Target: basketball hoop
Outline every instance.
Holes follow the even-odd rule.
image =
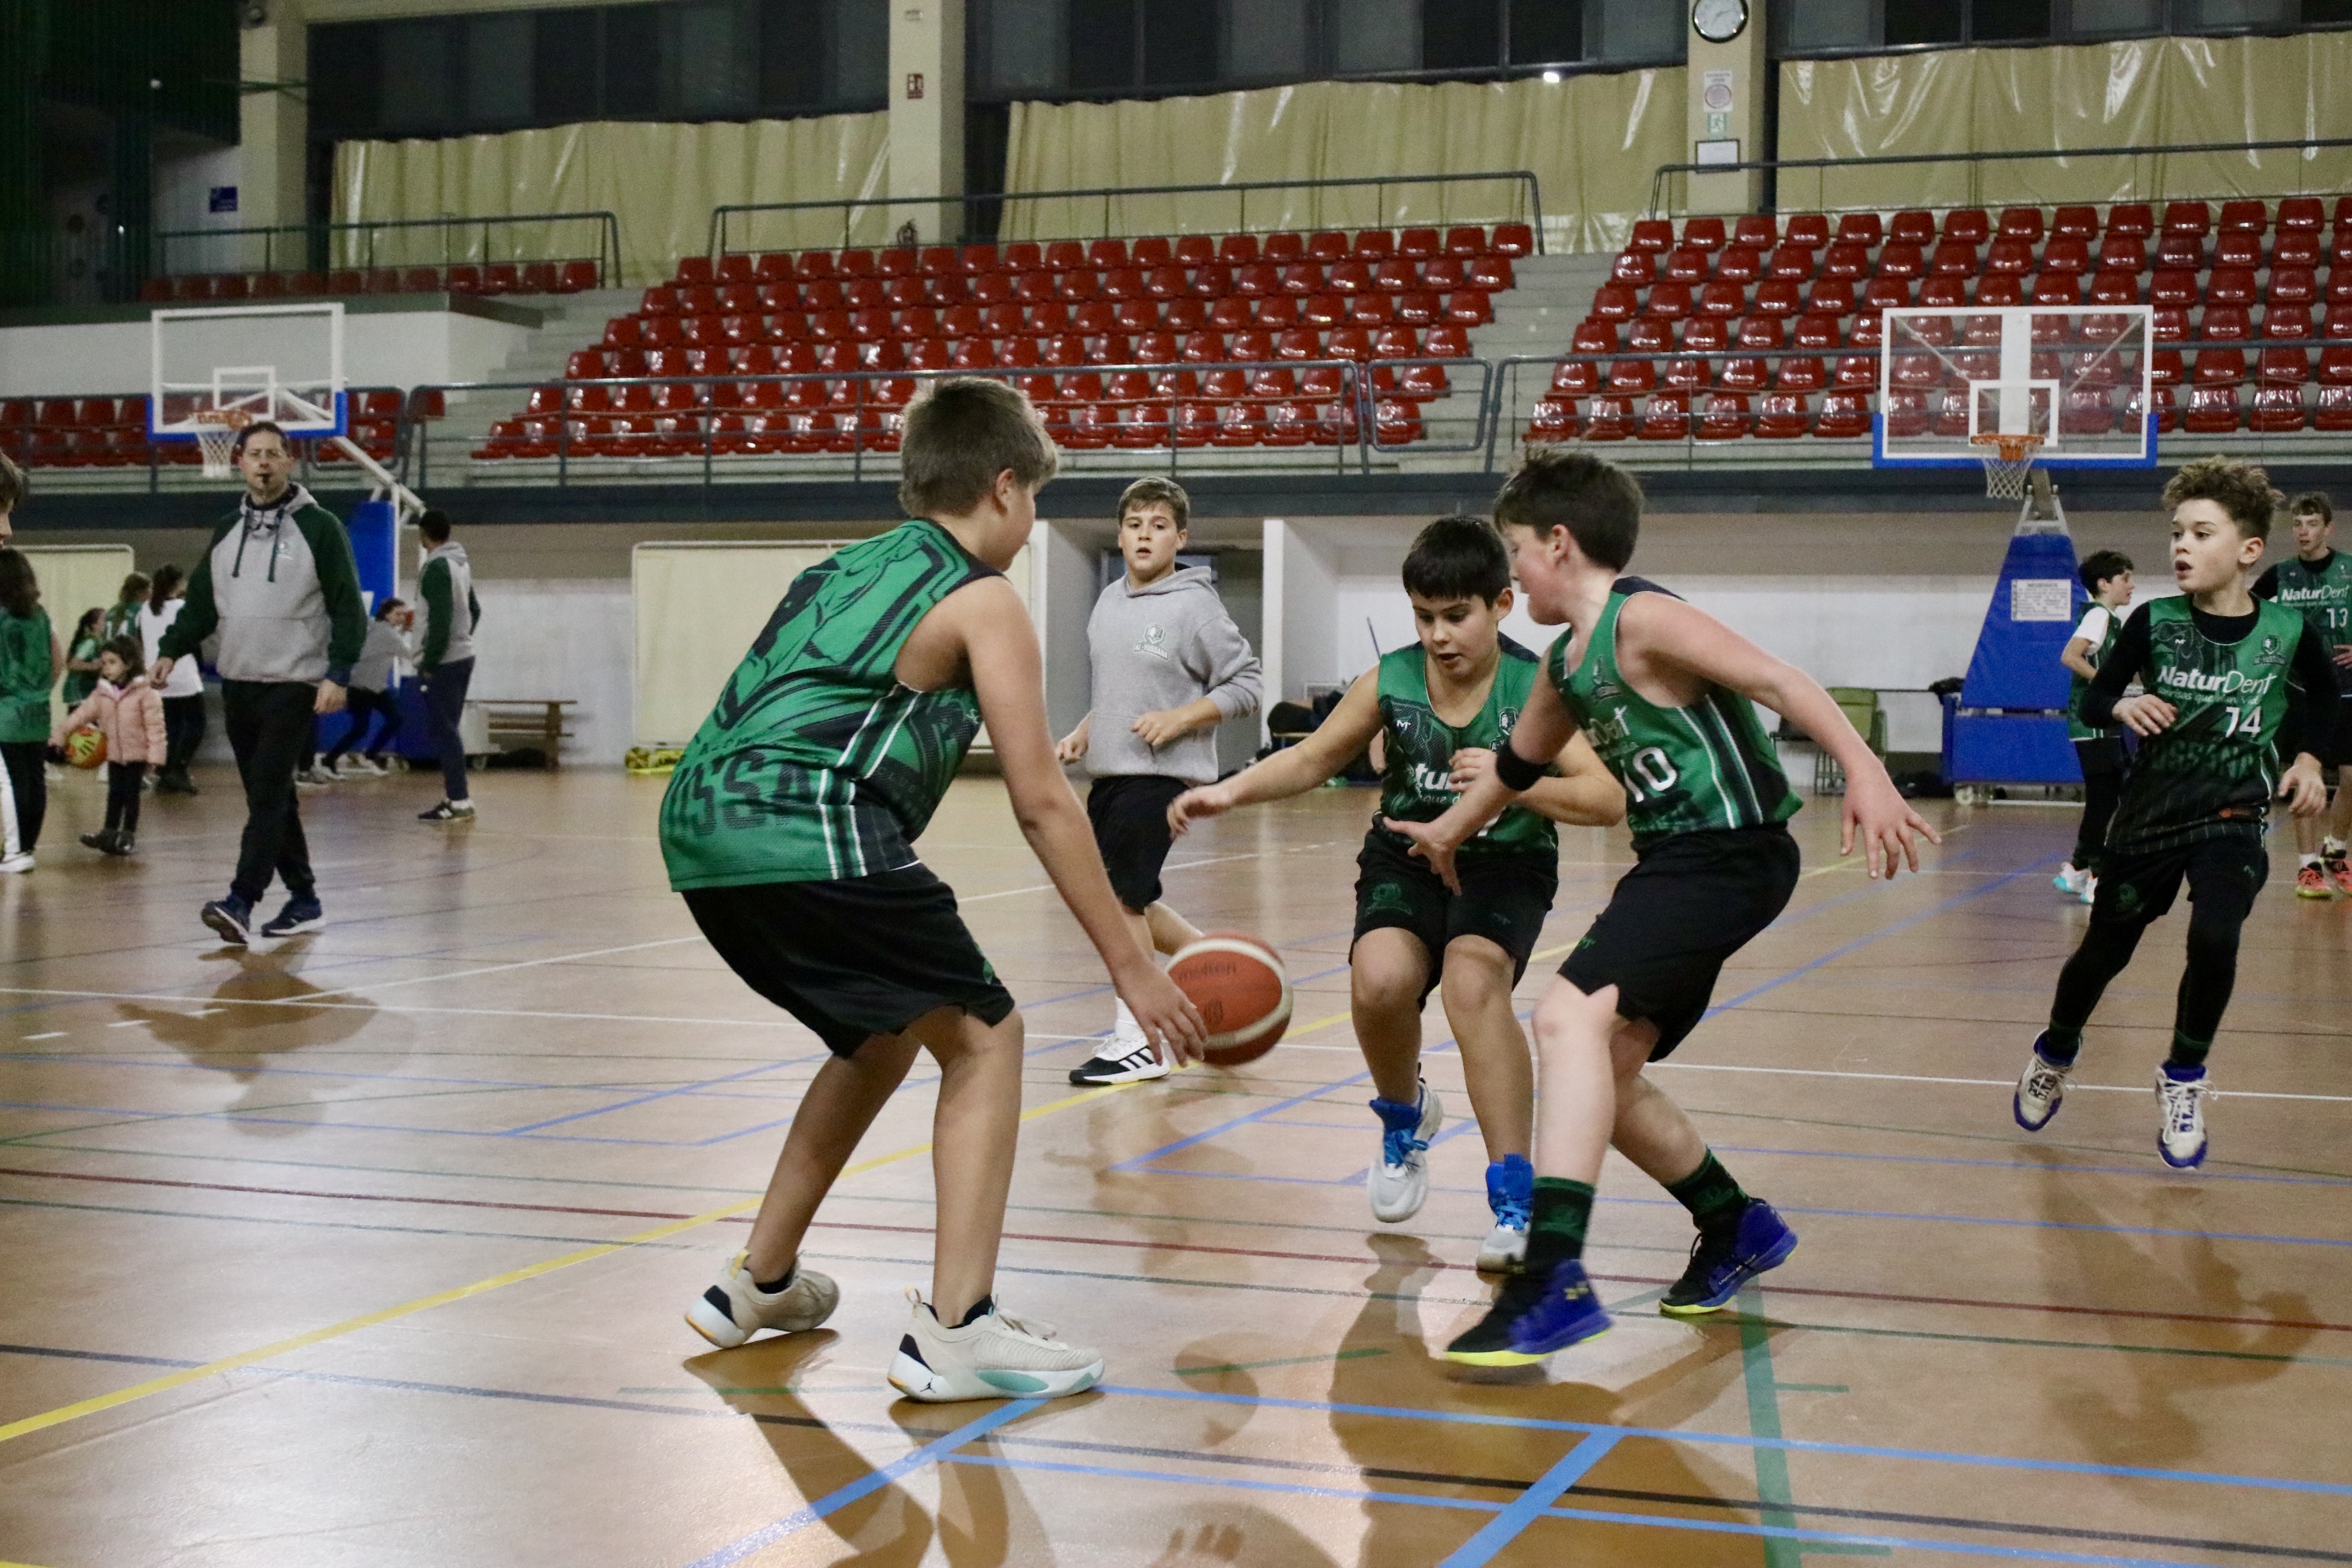
[[[201,452],[204,476],[214,480],[232,478],[236,472],[233,453],[237,437],[245,428],[254,423],[255,416],[247,411],[231,408],[197,409],[190,417]]]
[[[1988,497],[2021,500],[2037,449],[2045,443],[2044,436],[2029,433],[1984,432],[1970,436],[1970,444],[1978,448],[1985,469]]]

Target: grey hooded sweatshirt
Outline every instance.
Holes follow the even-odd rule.
[[[426,552],[420,574],[419,595],[427,608],[426,628],[417,660],[420,669],[429,672],[445,664],[468,660],[475,657],[473,633],[480,619],[479,605],[472,590],[469,562],[463,545],[450,539]]]
[[[1090,617],[1088,631],[1092,663],[1092,702],[1086,766],[1095,777],[1143,774],[1179,778],[1196,784],[1213,783],[1219,773],[1214,727],[1196,731],[1155,752],[1131,731],[1132,721],[1142,712],[1177,709],[1206,696],[1227,720],[1257,712],[1261,702],[1261,663],[1215,594],[1208,567],[1181,568],[1141,588],[1132,588],[1124,574],[1103,590]]]
[[[297,483],[270,504],[258,504],[248,497],[216,526],[209,549],[192,572],[181,610],[158,640],[158,654],[176,659],[194,654],[216,629],[221,637],[216,666],[225,681],[315,683],[323,679],[345,686],[362,647],[367,621],[352,547],[341,523]]]

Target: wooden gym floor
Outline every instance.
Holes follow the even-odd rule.
[[[2352,1057],[2346,1052],[2352,908],[2292,898],[2282,833],[2215,1064],[2214,1158],[2201,1175],[2169,1175],[2155,1158],[2151,1077],[2166,1039],[2184,916],[2158,926],[2108,999],[2063,1117],[2039,1139],[2011,1125],[2009,1087],[2086,912],[2050,889],[2072,811],[1937,809],[1952,832],[1926,876],[1877,886],[1836,857],[1826,804],[1798,819],[1809,871],[1788,913],[1725,974],[1714,1016],[1660,1074],[1748,1186],[1783,1207],[1805,1244],[1732,1314],[1687,1324],[1654,1313],[1690,1232],[1659,1189],[1612,1160],[1590,1259],[1618,1312],[1616,1331],[1512,1384],[1457,1382],[1432,1354],[1490,1293],[1468,1265],[1486,1224],[1481,1152],[1437,1009],[1428,1073],[1451,1110],[1428,1208],[1405,1227],[1371,1224],[1360,1187],[1375,1126],[1344,1016],[1352,857],[1371,797],[1336,790],[1217,824],[1179,848],[1169,894],[1200,923],[1253,928],[1281,945],[1303,990],[1293,1040],[1250,1069],[1086,1093],[1064,1079],[1108,1016],[1101,973],[1018,839],[993,781],[959,784],[925,846],[1026,1011],[1033,1068],[1000,1294],[1108,1353],[1108,1385],[1077,1400],[929,1407],[895,1402],[880,1377],[929,1256],[928,1074],[919,1068],[826,1209],[809,1256],[844,1287],[831,1330],[710,1353],[679,1316],[739,1237],[819,1047],[724,971],[665,887],[650,828],[661,783],[592,772],[485,777],[478,826],[437,831],[410,820],[435,793],[425,778],[341,785],[304,801],[332,924],[312,939],[224,951],[194,920],[226,882],[241,814],[218,770],[199,800],[151,799],[137,858],[106,862],[74,845],[103,803],[95,777],[60,785],[36,875],[0,881],[0,1559],[53,1568],[133,1565],[920,1563],[1284,1565],[1799,1563],[1807,1555],[2092,1563],[2352,1563]],[[1532,999],[1630,857],[1622,834],[1572,833]]]

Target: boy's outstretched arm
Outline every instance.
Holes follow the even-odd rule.
[[[1230,778],[1185,792],[1169,805],[1171,833],[1181,837],[1192,820],[1213,816],[1238,806],[1287,798],[1319,786],[1344,769],[1382,728],[1377,698],[1378,668],[1361,675],[1315,731],[1295,745],[1275,752]]]
[[[1105,963],[1120,997],[1127,1002],[1148,1037],[1188,1061],[1200,1057],[1203,1031],[1199,1013],[1137,942],[1110,887],[1087,818],[1058,765],[1045,709],[1041,654],[1025,611],[1013,591],[1002,578],[989,578],[950,595],[932,614],[946,613],[969,667],[974,689],[1021,831]]]
[[[1624,819],[1625,797],[1622,785],[1607,769],[1584,736],[1578,732],[1554,759],[1559,774],[1545,776],[1521,796],[1516,804],[1553,821],[1572,826],[1612,827]],[[1452,787],[1460,793],[1494,767],[1495,752],[1485,749],[1466,748],[1453,757]]]
[[[1843,804],[1842,853],[1853,853],[1859,834],[1872,878],[1891,877],[1905,864],[1918,870],[1915,833],[1938,844],[1941,837],[1903,800],[1881,762],[1823,689],[1809,676],[1749,641],[1696,606],[1663,594],[1642,594],[1628,600],[1617,624],[1621,664],[1630,656],[1703,678],[1752,700],[1793,721],[1839,762],[1848,783]]]
[[[1454,851],[1524,793],[1504,782],[1498,763],[1485,769],[1445,813],[1427,824],[1381,817],[1382,825],[1414,842],[1412,853],[1425,859],[1440,878],[1457,894],[1461,889],[1454,860]],[[1508,747],[1520,765],[1540,769],[1545,760],[1560,756],[1577,732],[1576,722],[1548,679],[1537,682],[1515,727]]]

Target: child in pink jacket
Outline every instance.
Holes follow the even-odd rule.
[[[103,646],[97,659],[100,682],[89,698],[68,713],[52,739],[52,746],[61,745],[68,735],[87,725],[95,725],[105,737],[108,761],[108,799],[105,828],[99,833],[80,835],[83,845],[110,855],[127,856],[133,852],[140,813],[142,780],[151,763],[159,764],[165,759],[167,742],[162,699],[144,679],[142,645],[136,635],[113,639]]]

